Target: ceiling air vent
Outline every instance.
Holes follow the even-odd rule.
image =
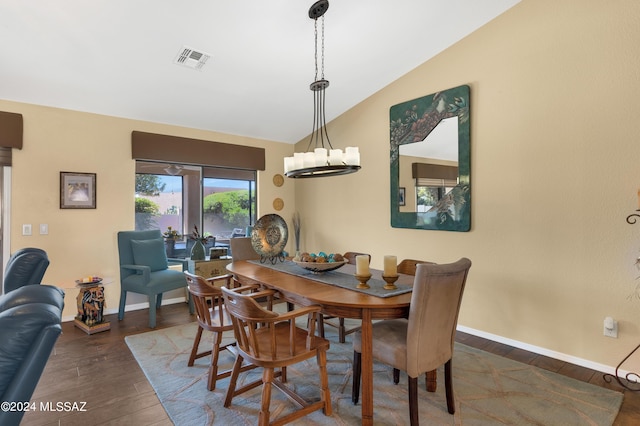
[[[190,68],[198,70],[201,70],[211,55],[200,51],[197,51],[184,45],[174,59],[174,63]]]

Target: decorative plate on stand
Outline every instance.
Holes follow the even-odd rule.
[[[288,239],[288,230],[287,225],[283,218],[276,214],[269,214],[261,217],[256,223],[251,234],[251,242],[254,249],[261,257],[262,264],[268,259],[273,265],[279,260],[284,262],[284,257],[283,252]]]

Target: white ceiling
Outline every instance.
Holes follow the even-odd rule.
[[[308,86],[315,78],[314,57],[314,24],[307,14],[313,0],[1,0],[0,8],[0,99],[23,102],[293,143],[310,134],[312,123],[313,95]],[[327,120],[334,118],[483,25],[521,0],[332,0],[325,16],[325,78],[331,82],[326,99]],[[201,71],[174,64],[174,59],[184,45],[212,55]]]

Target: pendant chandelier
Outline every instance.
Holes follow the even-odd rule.
[[[307,178],[331,176],[353,173],[360,169],[360,155],[357,147],[346,147],[345,152],[340,149],[334,149],[330,142],[326,127],[325,108],[325,91],[330,82],[324,78],[324,15],[329,6],[328,0],[319,0],[312,5],[308,14],[310,18],[314,20],[315,38],[315,81],[311,83],[310,88],[314,95],[314,110],[313,127],[307,151],[303,153],[294,153],[293,157],[284,157],[284,172],[287,177],[294,178]],[[318,18],[322,18],[321,23],[321,71],[320,78],[318,78]]]

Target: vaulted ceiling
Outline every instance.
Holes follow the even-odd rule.
[[[314,51],[314,21],[308,17],[308,10],[315,0],[90,0],[3,0],[0,4],[0,99],[16,101],[222,132],[290,143],[295,143],[311,132],[314,97],[308,86],[315,78]],[[325,76],[330,82],[326,97],[326,116],[331,120],[512,7],[520,0],[332,0],[325,16]],[[211,56],[200,70],[176,64],[175,59],[185,47]]]

